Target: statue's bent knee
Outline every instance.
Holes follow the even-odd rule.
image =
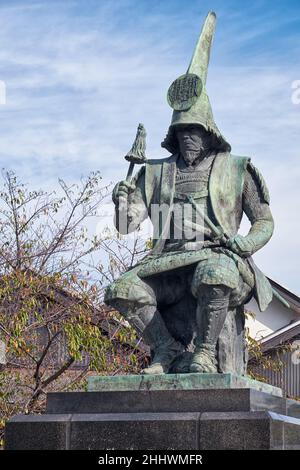
[[[138,306],[147,305],[156,306],[156,297],[153,289],[137,276],[132,270],[124,274],[106,289],[104,300],[106,304],[114,307],[124,315]]]
[[[239,284],[239,271],[234,261],[225,254],[212,253],[211,258],[200,261],[195,270],[192,282],[191,289],[192,294],[197,298],[200,294],[202,285],[225,286],[233,290],[237,288]]]

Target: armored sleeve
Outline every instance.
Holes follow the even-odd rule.
[[[252,245],[252,253],[256,252],[266,244],[272,236],[274,228],[274,223],[270,208],[269,206],[270,202],[269,192],[262,176],[258,169],[249,161],[246,173],[243,191],[243,209],[251,224],[251,228],[246,238]]]
[[[134,191],[131,192],[128,196],[128,203],[125,209],[120,208],[116,203],[115,212],[115,225],[118,231],[122,234],[126,234],[130,233],[139,228],[140,224],[148,217],[148,213],[145,195],[145,167],[142,167],[134,177],[132,180],[132,183],[135,187]],[[114,200],[114,193],[113,198]]]

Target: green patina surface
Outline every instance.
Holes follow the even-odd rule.
[[[247,377],[233,374],[207,374],[190,373],[186,374],[172,374],[150,375],[96,376],[90,376],[88,380],[88,391],[123,391],[146,390],[162,390],[179,389],[184,390],[207,389],[225,389],[248,388],[268,393],[274,396],[282,396],[282,390],[269,384],[253,380]]]
[[[138,229],[149,216],[153,225],[153,248],[140,263],[129,269],[107,287],[104,302],[120,312],[143,339],[153,353],[152,362],[147,368],[146,375],[168,373],[166,377],[96,378],[90,380],[90,389],[127,390],[154,388],[158,389],[175,388],[189,389],[202,388],[234,388],[249,387],[279,395],[272,387],[240,377],[247,371],[244,316],[244,304],[253,296],[263,312],[271,302],[273,294],[270,282],[254,263],[251,256],[264,246],[272,236],[274,224],[269,205],[269,193],[263,177],[248,157],[231,155],[231,147],[216,125],[206,88],[206,81],[211,48],[216,24],[216,14],[209,11],[186,73],[177,78],[171,85],[168,92],[168,100],[173,112],[167,135],[161,145],[173,155],[167,158],[147,160],[145,156],[146,134],[144,127],[140,124],[133,146],[125,158],[131,162],[126,180],[118,182],[113,191],[113,199],[115,206],[115,226],[123,236]],[[247,235],[241,236],[238,232],[244,212],[248,217],[251,227]],[[145,163],[138,173],[131,179],[134,163]],[[225,372],[224,376],[192,373]],[[187,372],[193,375],[172,375],[168,372]],[[228,371],[236,375],[227,375]]]

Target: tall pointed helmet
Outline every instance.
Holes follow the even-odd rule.
[[[223,151],[230,151],[231,147],[222,135],[215,123],[209,99],[205,88],[209,62],[211,46],[215,30],[216,20],[216,14],[213,12],[209,12],[205,21],[190,63],[186,73],[175,80],[171,85],[168,91],[167,97],[169,105],[173,108],[173,113],[171,123],[166,137],[161,146],[173,153],[177,152],[178,145],[175,133],[176,126],[192,124],[201,126],[214,136],[214,147]]]

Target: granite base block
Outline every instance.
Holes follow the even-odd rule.
[[[200,439],[199,446],[201,450],[300,450],[300,420],[271,412],[234,412],[232,413],[202,413],[200,420]]]
[[[70,425],[71,415],[61,414],[63,415],[18,415],[14,417],[6,424],[5,431],[5,450],[59,450],[68,448],[68,440]]]
[[[89,450],[229,450],[293,450],[300,450],[300,420],[271,412],[250,412],[215,412],[193,413],[150,413],[92,414],[21,416],[14,418],[6,425],[6,450],[54,450],[58,449]]]
[[[270,423],[266,412],[235,412],[233,413],[202,413],[200,427],[201,427],[199,447],[203,450],[256,450],[269,449],[270,443]]]
[[[198,431],[200,414],[196,413],[132,413],[130,414],[90,414],[74,415],[72,419],[71,426],[70,448],[74,450],[80,450],[84,449],[95,450],[146,450],[189,450],[198,449],[199,443]]]
[[[300,419],[300,401],[291,399],[286,399],[286,413],[283,414],[286,414],[288,416]]]
[[[23,449],[71,449],[168,450],[293,449],[300,450],[300,404],[296,401],[283,398],[280,389],[233,374],[189,374],[171,375],[139,376],[97,377],[90,378],[89,392],[50,393],[47,397],[47,414],[37,416],[27,415],[16,416],[6,424],[5,447],[12,450]]]
[[[282,398],[251,389],[231,389],[161,390],[153,390],[147,391],[143,390],[123,391],[83,392],[51,393],[47,394],[47,413],[58,413],[62,414],[69,413],[132,413],[187,412],[250,411],[269,410],[286,415],[286,401]]]

